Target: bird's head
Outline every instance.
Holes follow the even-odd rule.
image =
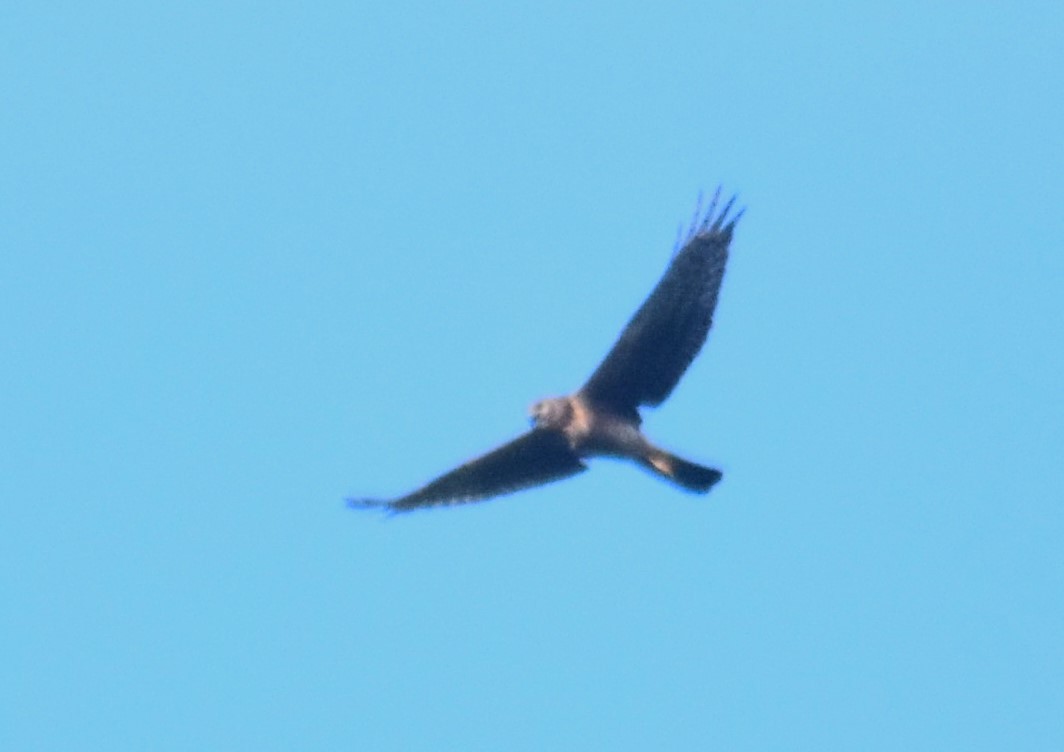
[[[532,404],[528,411],[531,424],[537,428],[562,429],[570,422],[572,410],[568,397],[557,397],[540,400]]]

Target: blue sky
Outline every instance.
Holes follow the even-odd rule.
[[[137,3],[12,3],[0,15],[0,328],[6,356],[0,370],[0,588],[0,748],[13,750],[362,749],[1054,749],[1064,747],[1064,493],[1064,338],[1064,10],[1059,3],[703,4],[320,3],[313,7],[189,2],[165,8]],[[524,430],[527,403],[580,385],[666,266],[678,226],[719,182],[745,205],[710,342],[674,394],[644,425],[658,442],[725,471],[709,497],[690,497],[625,464],[601,461],[578,479],[483,504],[386,520],[344,508],[345,495],[396,495]]]

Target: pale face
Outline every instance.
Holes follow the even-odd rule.
[[[532,404],[528,412],[531,424],[538,428],[561,429],[565,427],[570,419],[571,408],[567,397],[557,397],[540,400]]]

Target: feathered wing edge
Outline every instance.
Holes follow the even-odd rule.
[[[732,197],[718,214],[719,187],[705,214],[701,214],[701,201],[682,246],[674,255],[662,278],[629,321],[613,346],[582,388],[583,393],[592,400],[634,416],[639,405],[656,406],[666,399],[703,345],[711,325],[735,224],[743,214],[742,209],[733,217],[728,217],[736,199]]]
[[[738,210],[732,218],[725,223],[731,210],[737,199],[737,195],[731,196],[719,213],[716,212],[722,189],[718,185],[704,214],[702,212],[703,199],[701,192],[696,202],[696,207],[685,236],[682,231],[682,224],[678,231],[676,243],[674,249],[674,256],[680,253],[687,244],[697,236],[702,235],[722,234],[729,242],[735,226],[745,212],[745,207]]]
[[[351,498],[346,501],[350,507],[361,509],[382,509],[393,514],[427,507],[479,501],[568,477],[588,468],[572,450],[565,436],[555,430],[535,429],[486,454],[469,461],[409,494],[390,500],[368,498]]]

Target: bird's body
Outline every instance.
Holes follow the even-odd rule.
[[[648,443],[636,424],[622,416],[594,407],[579,392],[574,395],[550,398],[539,401],[531,406],[529,413],[536,426],[541,429],[561,431],[576,455],[582,458],[596,455],[629,456],[645,450]]]
[[[573,453],[581,459],[597,456],[602,456],[635,460],[651,471],[691,491],[705,492],[721,478],[719,471],[689,462],[653,445],[640,429],[640,421],[614,412],[609,407],[595,406],[581,391],[569,396],[550,398],[535,403],[529,410],[537,429],[557,431],[564,435]]]
[[[369,499],[350,500],[356,507],[382,507],[395,512],[437,505],[480,500],[574,475],[586,469],[585,458],[607,456],[633,460],[652,472],[692,492],[706,492],[722,477],[719,471],[682,459],[653,445],[641,430],[640,406],[657,406],[666,399],[699,351],[710,329],[734,227],[742,212],[726,222],[734,198],[714,217],[719,190],[703,219],[696,219],[661,280],[622,332],[617,342],[582,388],[571,395],[544,399],[533,404],[529,411],[533,430],[489,453],[464,464],[410,494],[388,501]]]

